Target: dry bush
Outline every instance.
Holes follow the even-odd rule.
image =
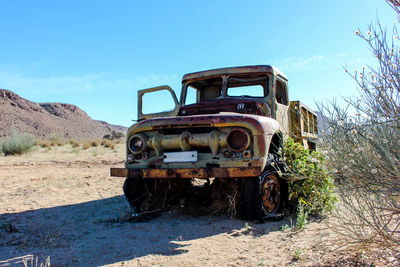
[[[82,149],[86,150],[90,148],[91,147],[91,143],[89,142],[84,143],[82,145]]]
[[[82,144],[82,148],[85,150],[90,148],[91,147],[98,147],[100,144],[101,143],[97,140],[88,140]]]
[[[51,141],[47,140],[44,140],[40,142],[40,147],[45,148],[50,148],[52,145]]]
[[[52,147],[53,146],[64,146],[66,142],[64,136],[62,134],[56,133],[51,133],[47,138],[50,142]]]
[[[111,134],[107,134],[103,136],[103,139],[107,139],[111,140]]]
[[[69,140],[70,145],[74,148],[76,148],[80,146],[80,142],[76,140],[72,139]]]
[[[356,34],[367,43],[377,60],[377,67],[367,67],[351,75],[359,86],[359,94],[358,98],[344,99],[348,102],[346,107],[342,107],[333,102],[321,104],[320,108],[329,126],[328,131],[324,137],[325,153],[330,158],[329,163],[333,171],[342,205],[342,210],[337,210],[336,215],[339,222],[337,229],[357,243],[371,243],[391,248],[395,253],[399,253],[400,241],[400,78],[399,73],[400,65],[399,40],[397,28],[394,26],[392,34],[388,35],[386,31],[379,22],[376,26],[370,25],[366,34],[357,29]],[[397,1],[390,1],[400,16]]]
[[[123,142],[124,141],[123,139],[125,138],[125,134],[121,132],[113,131],[109,134],[107,134],[103,136],[103,140],[112,140],[116,143],[118,144]]]
[[[112,131],[112,139],[121,139],[125,137],[125,134],[121,132]]]
[[[101,142],[101,146],[102,145],[106,148],[114,149],[115,147],[115,143],[113,141],[106,139],[105,139]]]
[[[92,140],[90,143],[92,147],[98,147],[99,145],[99,141],[95,140]]]
[[[115,139],[112,141],[116,144],[124,144],[125,142],[125,140],[123,139]]]
[[[36,256],[35,258],[33,255],[29,255],[31,256],[25,257],[23,259],[23,263],[24,267],[50,267],[51,265],[50,259],[49,255],[47,258],[42,257],[42,259],[40,259]]]
[[[38,146],[43,148],[48,147],[50,147],[51,144],[50,141],[41,139],[36,139],[34,145],[34,146]]]
[[[217,178],[209,185],[210,190],[210,194],[208,197],[211,204],[205,211],[205,214],[226,214],[233,217],[238,215],[239,208],[240,202],[240,182],[231,179]],[[207,199],[206,195],[202,197],[203,201]]]

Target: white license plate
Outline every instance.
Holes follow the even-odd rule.
[[[197,151],[185,151],[181,152],[165,152],[163,156],[164,156],[164,162],[168,163],[177,162],[197,162],[198,155]]]

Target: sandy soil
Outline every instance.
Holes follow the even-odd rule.
[[[123,166],[124,150],[123,145],[118,145],[115,151],[100,147],[83,150],[68,146],[53,148],[49,151],[38,147],[27,155],[15,157],[0,157],[0,266],[23,266],[24,258],[31,267],[31,259],[43,263],[49,258],[52,266],[96,266],[100,265],[121,266],[148,266],[152,265],[173,266],[346,266],[351,265],[366,266],[373,262],[379,266],[386,266],[392,258],[362,250],[343,247],[343,239],[328,227],[328,219],[308,224],[305,230],[299,232],[289,228],[293,225],[290,219],[262,224],[244,221],[224,216],[214,216],[194,217],[182,214],[179,210],[165,212],[162,216],[146,222],[120,222],[130,211],[122,192],[123,179],[109,177],[109,168]]]

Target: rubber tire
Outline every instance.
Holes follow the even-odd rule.
[[[278,174],[267,171],[260,177],[253,177],[243,178],[240,190],[241,196],[241,200],[239,210],[239,217],[246,220],[257,220],[263,222],[267,219],[271,219],[278,220],[283,218],[283,208],[286,201],[287,195],[287,186],[286,182],[277,175]],[[262,181],[262,177],[266,177],[271,173],[276,175],[280,184],[280,200],[277,208],[274,212],[270,213],[266,212],[263,208],[262,201],[261,189]]]
[[[259,177],[249,177],[247,178],[243,178],[240,189],[241,199],[240,203],[239,214],[240,218],[247,220],[253,220],[258,219],[258,213],[256,207],[259,207],[258,203],[260,203],[259,198]]]
[[[148,194],[146,191],[145,185],[143,179],[137,178],[132,178],[128,177],[125,181],[123,187],[124,194],[127,200],[131,206],[135,211],[140,212],[142,202],[146,199],[146,194]]]

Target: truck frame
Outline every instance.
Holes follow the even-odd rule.
[[[182,89],[179,102],[174,92],[168,85],[138,91],[138,122],[128,129],[126,143],[127,153],[124,168],[111,168],[111,176],[125,177],[124,192],[129,203],[139,213],[155,207],[165,207],[165,201],[185,195],[195,196],[199,202],[208,198],[203,192],[209,192],[208,196],[221,193],[216,198],[221,198],[222,191],[237,191],[235,204],[238,210],[237,215],[246,219],[263,219],[281,215],[287,195],[287,184],[284,178],[283,149],[283,139],[289,135],[309,149],[315,149],[318,137],[317,114],[299,101],[288,101],[288,78],[275,67],[266,65],[216,69],[186,74],[182,80]],[[149,114],[143,112],[142,100],[144,95],[163,90],[170,93],[175,108],[168,111]],[[193,192],[191,188],[193,179],[205,179],[202,193]]]

